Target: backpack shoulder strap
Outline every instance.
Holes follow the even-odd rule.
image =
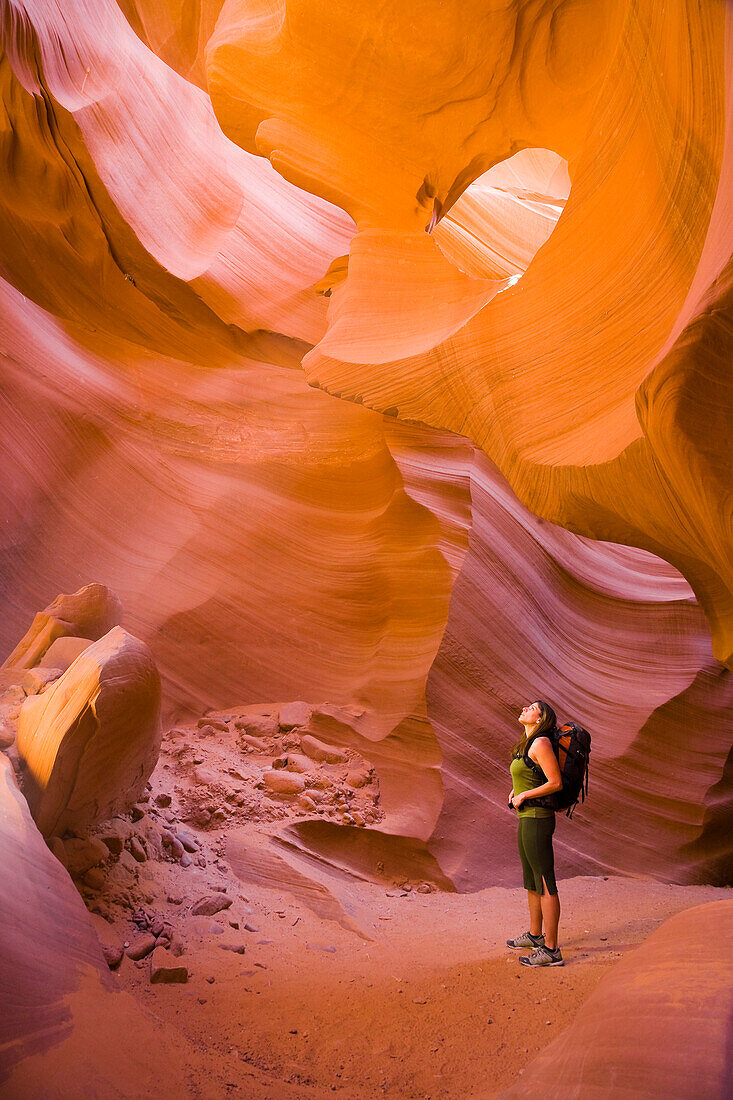
[[[544,773],[542,769],[529,755],[529,750],[537,736],[547,736],[543,734],[539,735],[534,734],[529,738],[525,747],[523,756],[525,764],[536,773],[544,777]]]

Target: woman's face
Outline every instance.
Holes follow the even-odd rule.
[[[519,717],[519,722],[525,726],[529,726],[537,724],[541,718],[541,712],[538,702],[527,705],[523,708]]]

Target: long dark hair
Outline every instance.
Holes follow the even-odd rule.
[[[557,726],[557,720],[555,711],[549,704],[541,700],[535,700],[540,710],[540,720],[535,730],[528,737],[525,729],[517,744],[513,747],[512,758],[523,757],[527,745],[530,739],[539,736],[549,736],[553,733]]]

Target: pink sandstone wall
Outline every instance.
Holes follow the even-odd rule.
[[[534,4],[434,4],[417,24],[403,7],[362,5],[346,18],[314,0],[198,4],[95,0],[68,7],[48,0],[9,0],[4,8],[0,140],[8,169],[0,197],[0,295],[2,478],[3,656],[12,651],[40,608],[90,582],[105,584],[122,600],[125,627],[149,646],[163,677],[165,717],[199,713],[207,707],[291,699],[362,708],[359,731],[399,764],[388,831],[419,837],[459,889],[506,881],[515,839],[504,808],[506,760],[519,706],[538,693],[593,729],[592,808],[558,838],[564,870],[628,869],[630,836],[637,867],[682,881],[730,879],[731,663],[733,659],[733,516],[730,490],[731,98],[728,8],[715,0],[663,9],[651,0]]]

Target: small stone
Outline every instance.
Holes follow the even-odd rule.
[[[280,729],[285,730],[290,730],[296,727],[308,726],[307,725],[312,715],[312,708],[306,703],[301,701],[297,701],[283,705],[280,709],[278,718]]]
[[[157,947],[151,954],[150,975],[151,984],[165,983],[169,984],[178,983],[182,984],[188,981],[188,968],[162,947]]]
[[[177,831],[177,836],[186,851],[190,853],[196,853],[200,848],[200,844],[192,834],[187,830],[183,828],[179,828]]]
[[[132,822],[137,822],[141,820],[145,815],[144,811],[139,805],[135,805],[131,808],[130,815]]]
[[[137,961],[144,958],[154,950],[156,946],[156,938],[151,934],[147,934],[140,937],[137,937],[131,941],[126,953],[132,959]]]
[[[63,674],[63,670],[56,668],[46,668],[36,667],[27,670],[22,679],[21,686],[27,696],[40,694],[47,685],[57,680]]]
[[[265,714],[244,716],[235,720],[235,727],[239,732],[240,741],[245,737],[250,737],[261,741],[265,738],[271,738],[279,733],[279,724],[276,714],[266,715]]]
[[[184,851],[179,861],[181,868],[187,868],[192,865],[193,861],[192,857],[188,852]]]
[[[234,953],[241,955],[245,955],[245,949],[244,945],[232,945],[223,943],[218,945],[221,949]]]
[[[107,834],[101,838],[108,848],[112,856],[119,856],[123,849],[124,842],[121,836],[114,834]]]
[[[130,875],[137,876],[139,865],[130,852],[124,849],[119,858],[118,865],[126,870]]]
[[[268,749],[266,742],[262,739],[252,735],[244,733],[240,733],[238,739],[239,746],[244,751],[250,750],[257,753],[262,754],[266,753]]]
[[[312,773],[315,766],[313,760],[301,753],[293,752],[289,752],[282,757],[288,771],[304,774]]]
[[[428,894],[433,892],[432,886],[428,883],[422,883],[418,885],[417,890],[419,893]]]
[[[106,880],[104,873],[98,868],[93,868],[87,871],[83,877],[84,884],[93,890],[98,891],[104,887]]]
[[[229,908],[232,904],[232,898],[220,893],[218,894],[205,896],[196,901],[191,908],[191,914],[195,916],[212,916],[219,912]]]
[[[14,731],[7,723],[0,721],[0,751],[4,751],[11,747],[14,744],[16,735]]]
[[[161,793],[155,797],[155,802],[160,808],[165,808],[170,806],[172,800],[170,795],[165,793]]]
[[[209,976],[204,980],[206,980],[208,984],[214,984],[215,980],[215,976]]]
[[[259,931],[256,927],[249,923],[245,923],[244,928],[247,931],[251,933],[256,933]]]
[[[63,841],[64,851],[64,863],[72,877],[80,877],[93,867],[98,866],[109,858],[109,850],[103,842],[95,838],[86,839],[73,837]]]
[[[124,949],[120,946],[104,945],[102,949],[105,960],[110,969],[114,969],[118,967],[124,955]]]
[[[183,845],[177,837],[173,837],[170,847],[170,852],[175,859],[180,860],[186,853]],[[189,860],[190,862],[190,856],[188,856]]]
[[[47,840],[47,844],[52,853],[63,866],[66,867],[66,857],[64,844],[60,837],[52,836]]]
[[[362,788],[370,783],[370,772],[365,769],[353,769],[347,773],[345,781],[347,785],[353,789],[358,789]]]
[[[221,719],[212,717],[205,717],[198,720],[197,726],[200,731],[203,731],[206,726],[210,727],[212,731],[228,732],[228,726],[226,722]]]
[[[289,795],[300,794],[305,789],[305,781],[302,775],[284,770],[266,770],[263,774],[263,778],[265,783],[269,789],[276,793]]]
[[[172,892],[167,895],[166,899],[168,903],[177,906],[182,904],[184,899],[182,894],[176,892]]]
[[[337,763],[345,763],[348,759],[345,751],[336,748],[325,743],[310,735],[305,735],[301,740],[301,748],[302,752],[312,759],[321,762],[336,764]]]
[[[127,845],[128,849],[133,857],[139,864],[147,861],[148,855],[145,846],[139,837],[134,835],[129,838]]]

